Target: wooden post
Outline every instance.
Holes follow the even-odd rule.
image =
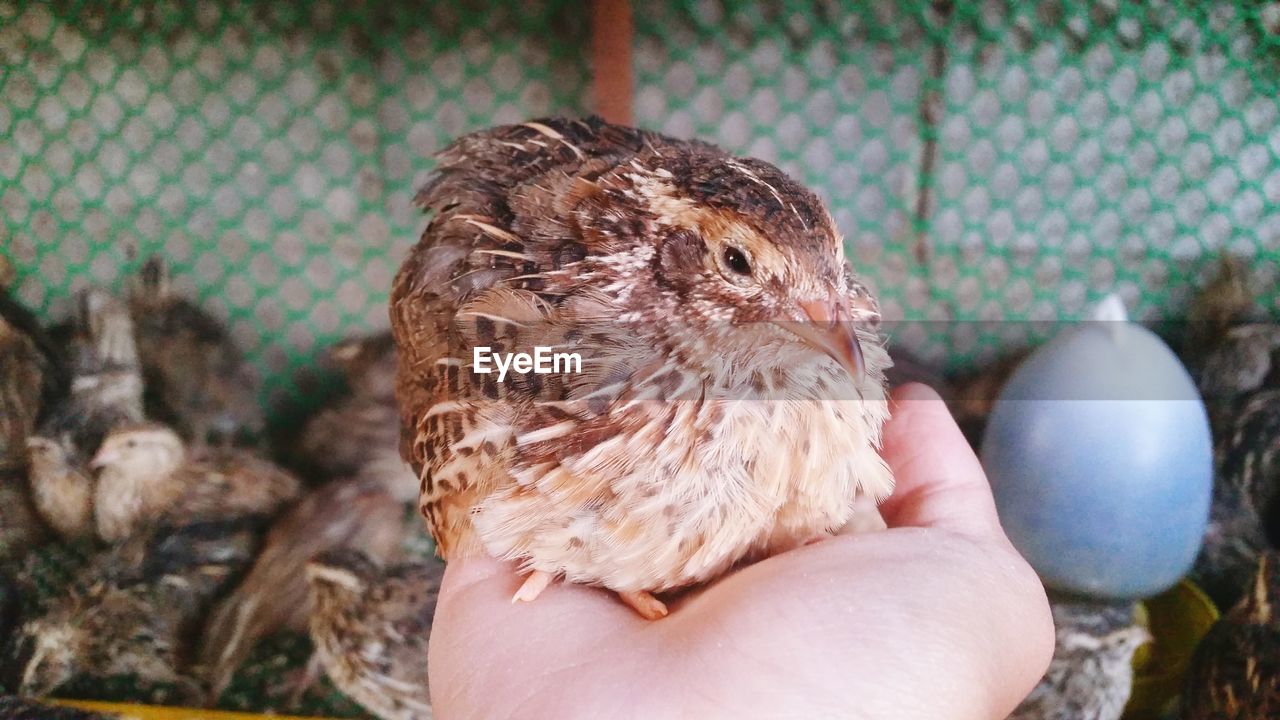
[[[591,6],[591,18],[594,112],[610,122],[628,125],[632,124],[632,100],[633,88],[632,65],[633,20],[630,0],[593,0]]]

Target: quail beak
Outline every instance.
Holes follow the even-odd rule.
[[[97,472],[106,466],[114,463],[119,460],[119,453],[111,449],[105,448],[101,448],[91,460],[88,467],[92,471]]]
[[[827,354],[841,364],[856,383],[861,383],[865,375],[865,362],[853,323],[838,301],[833,299],[801,301],[799,305],[808,320],[804,322],[787,324],[786,328],[814,348]]]

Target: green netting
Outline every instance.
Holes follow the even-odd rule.
[[[1280,9],[1277,3],[935,2],[894,3],[670,3],[637,12],[637,120],[679,135],[696,135],[778,163],[826,196],[863,272],[875,281],[888,317],[932,321],[896,327],[901,339],[932,357],[962,365],[1000,345],[1024,343],[1047,324],[972,321],[1077,319],[1100,296],[1118,291],[1136,316],[1148,321],[1184,316],[1189,295],[1225,250],[1251,260],[1253,285],[1273,314],[1280,309]]]
[[[155,251],[171,260],[179,283],[217,316],[226,319],[272,390],[288,386],[294,370],[310,361],[313,349],[353,331],[387,326],[385,303],[393,273],[422,226],[411,197],[430,169],[429,157],[457,134],[534,115],[582,112],[588,79],[586,18],[577,3],[384,3],[343,0],[300,3],[206,2],[27,3],[0,0],[0,242],[17,267],[19,296],[47,316],[64,316],[73,291],[92,283],[114,286]]]
[[[1252,259],[1254,284],[1274,312],[1280,304],[1280,11],[1276,3],[914,2],[636,3],[636,121],[678,135],[696,135],[779,163],[827,197],[861,267],[879,289],[888,317],[924,320],[1072,319],[1103,293],[1119,291],[1140,319],[1181,316],[1191,288],[1224,249]],[[230,324],[273,390],[283,388],[316,346],[352,330],[384,327],[386,286],[422,221],[408,202],[435,149],[457,133],[530,115],[589,110],[586,13],[579,3],[145,2],[35,4],[0,0],[0,238],[19,269],[19,295],[48,316],[63,314],[71,291],[90,282],[112,284],[157,250],[171,259],[187,288]],[[1030,325],[936,322],[897,328],[900,340],[938,358],[963,364],[997,344],[1025,341]]]

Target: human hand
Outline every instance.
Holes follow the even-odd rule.
[[[908,720],[993,720],[1004,718],[1037,683],[1053,652],[1053,625],[1041,583],[1000,529],[991,492],[981,467],[937,394],[922,385],[908,385],[893,393],[893,417],[885,427],[884,454],[898,481],[893,496],[881,506],[888,530],[839,536],[758,562],[669,602],[673,614],[655,623],[642,619],[605,590],[555,583],[531,603],[512,604],[509,599],[522,582],[510,564],[487,558],[459,559],[448,566],[435,618],[429,661],[433,707],[438,718],[582,718],[609,717],[858,718]]]

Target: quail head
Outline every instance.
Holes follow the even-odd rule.
[[[243,517],[269,518],[301,491],[299,481],[273,464],[246,451],[231,449],[212,449],[190,453],[176,431],[164,425],[151,423],[120,428],[107,436],[91,464],[97,473],[93,505],[95,526],[99,537],[108,542],[120,542],[155,522],[181,526],[204,520],[224,520]]]
[[[305,565],[315,554],[337,548],[348,548],[362,552],[380,562],[394,558],[405,532],[404,507],[377,482],[338,479],[310,492],[275,521],[252,568],[237,588],[212,611],[204,631],[200,659],[214,699],[224,691],[238,667],[261,638],[281,630],[306,631],[309,605]]]
[[[1188,720],[1257,720],[1280,717],[1280,551],[1270,551],[1259,558],[1251,585],[1244,597],[1214,625],[1198,646],[1187,675],[1183,698],[1183,719]]]
[[[1135,622],[1135,605],[1074,598],[1050,598],[1055,627],[1055,651],[1049,667],[1041,681],[1010,716],[1008,720],[1119,720],[1131,693],[1133,679],[1132,660],[1137,649],[1150,640],[1149,632]]]
[[[425,563],[401,565],[384,569],[359,552],[347,549],[323,553],[306,566],[311,596],[310,632],[319,662],[332,682],[344,693],[382,720],[429,720],[432,716],[428,690],[427,653],[431,625],[443,572],[443,564],[433,559]]]
[[[888,358],[877,335],[878,306],[844,257],[843,242],[821,200],[770,164],[734,157],[712,146],[591,120],[548,119],[492,129],[461,138],[441,153],[436,174],[416,199],[433,217],[394,281],[390,313],[399,356],[397,389],[402,421],[402,451],[421,477],[421,509],[445,558],[476,552],[517,561],[531,573],[516,598],[529,601],[554,577],[608,587],[647,618],[661,617],[667,610],[652,594],[711,580],[740,560],[776,553],[834,531],[850,519],[858,492],[882,499],[892,490],[892,476],[878,454],[881,427],[888,413],[883,380]],[[502,380],[474,360],[482,352],[535,354],[540,347],[578,356],[550,374],[518,369]]]
[[[138,352],[147,384],[148,407],[152,415],[172,424],[197,447],[207,444],[222,445],[255,439],[262,432],[264,420],[249,370],[226,328],[217,320],[173,289],[168,267],[159,257],[152,257],[145,263],[129,294],[129,304],[137,329]]]

